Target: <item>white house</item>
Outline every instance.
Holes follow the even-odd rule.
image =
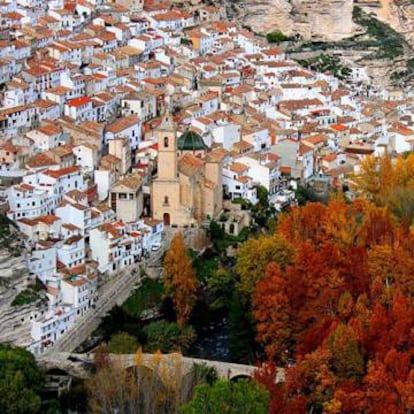
[[[107,169],[98,169],[94,171],[94,181],[97,186],[98,196],[99,200],[104,200],[108,197],[109,189],[114,185],[115,181],[115,177],[111,170]]]
[[[33,218],[52,213],[53,206],[53,200],[50,199],[47,191],[25,183],[22,184],[11,186],[6,190],[8,205],[9,203],[9,210],[7,213],[8,218],[15,221],[21,218]]]
[[[116,212],[117,218],[127,223],[137,221],[141,216],[143,212],[143,202],[142,179],[137,175],[133,176],[128,176],[117,182],[110,190],[109,202],[112,210]]]
[[[412,151],[414,147],[414,130],[401,124],[396,124],[388,130],[390,136],[390,140],[391,146],[394,151],[398,153],[402,153]]]
[[[82,191],[87,189],[79,166],[74,166],[62,169],[43,171],[27,175],[23,179],[24,183],[36,188],[36,190],[41,190],[47,193],[47,206],[50,208],[55,208],[62,200],[64,195],[71,190],[76,189]],[[51,211],[49,211],[38,215],[47,214]]]
[[[70,62],[81,65],[82,61],[82,47],[76,43],[65,41],[58,41],[60,42],[55,42],[48,46],[48,50],[51,56],[61,62],[65,61]]]
[[[249,167],[241,162],[234,162],[229,165],[223,167],[222,174],[222,181],[225,193],[233,199],[242,198],[249,201],[254,204],[257,202],[257,191],[256,186],[249,174]]]
[[[266,188],[269,193],[269,199],[280,189],[280,174],[278,162],[279,162],[279,156],[270,153],[266,154],[253,153],[246,156],[240,157],[237,161],[249,166],[249,175],[253,180],[256,183]]]
[[[63,224],[71,224],[76,226],[80,230],[82,235],[88,235],[91,225],[91,211],[89,207],[79,203],[72,203],[64,199],[55,209],[55,213],[57,217],[61,218]]]
[[[175,10],[171,10],[164,13],[157,14],[148,18],[154,25],[154,27],[161,29],[166,29],[174,31],[181,30],[186,27],[194,25],[194,18],[189,14],[181,11]]]
[[[254,146],[254,151],[261,151],[267,149],[269,149],[271,144],[271,140],[268,129],[267,127],[263,127],[259,125],[243,125],[241,132],[241,138],[245,141],[249,143]]]
[[[141,141],[142,133],[142,125],[140,120],[137,115],[133,114],[128,116],[120,118],[111,124],[107,126],[105,136],[105,141],[107,142],[112,139],[122,138],[126,138],[129,140],[131,149],[137,149]]]
[[[66,305],[70,306],[76,311],[76,316],[84,314],[88,310],[94,305],[98,297],[97,282],[97,274],[95,273],[88,276],[82,274],[71,275],[62,280],[61,285],[62,302]],[[79,266],[80,270],[85,266]]]
[[[36,109],[31,105],[25,105],[16,107],[1,109],[0,112],[0,132],[4,133],[7,136],[12,136],[16,135],[21,131],[31,126],[35,120],[36,114]]]
[[[114,273],[129,265],[135,263],[132,254],[129,254],[130,248],[128,250],[125,242],[125,237],[117,228],[114,224],[105,223],[98,227],[91,230],[89,243],[90,245],[92,259],[97,261],[99,264],[98,268],[100,272]]]
[[[76,158],[76,165],[80,166],[83,172],[91,173],[97,168],[98,164],[98,148],[95,144],[83,143],[85,144],[78,145],[73,147],[73,152]]]
[[[47,215],[39,217],[33,219],[27,218],[22,218],[17,220],[16,223],[18,226],[20,231],[25,234],[30,242],[45,241],[49,239],[56,239],[60,237],[61,231],[61,222],[60,218],[54,215]]]
[[[85,96],[80,97],[72,99],[67,102],[64,107],[64,114],[78,122],[81,122],[91,120],[95,120],[95,113],[92,102],[92,98]]]
[[[121,101],[122,112],[126,115],[133,114],[137,114],[138,118],[143,121],[147,121],[156,117],[157,113],[156,102],[156,98],[154,94],[143,92],[132,92],[124,97]]]
[[[57,269],[57,264],[56,259],[57,255],[57,251],[55,243],[46,241],[40,241],[35,244],[34,248],[28,257],[28,264],[29,272],[37,277],[42,283],[46,284],[49,279],[53,279]]]
[[[85,244],[83,236],[79,235],[74,235],[63,241],[62,245],[61,245],[57,251],[57,258],[65,267],[70,268],[83,264],[85,259]]]
[[[53,345],[54,343],[67,329],[71,327],[75,320],[75,310],[70,307],[56,307],[49,310],[43,315],[32,321],[31,330],[31,336],[35,342],[31,348],[32,352],[36,355],[41,354],[49,346]]]
[[[46,125],[30,131],[26,133],[26,136],[33,140],[34,146],[37,151],[41,152],[45,152],[50,150],[58,146],[60,141],[59,140],[61,133],[60,128],[52,124],[48,124]]]

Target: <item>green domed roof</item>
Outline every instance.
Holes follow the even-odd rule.
[[[195,151],[206,150],[207,148],[206,144],[205,144],[203,139],[200,135],[193,131],[189,130],[184,133],[178,138],[177,145],[178,149],[182,151]]]

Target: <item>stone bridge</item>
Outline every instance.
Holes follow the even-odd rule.
[[[177,353],[167,354],[156,354],[139,353],[127,355],[108,354],[111,361],[126,369],[131,368],[136,366],[143,367],[156,371],[160,369],[167,370],[173,375],[179,372],[184,376],[189,373],[194,364],[204,364],[217,370],[219,377],[230,380],[241,378],[248,378],[252,376],[256,368],[254,366],[193,358],[183,356]],[[84,379],[88,377],[94,364],[94,354],[59,353],[57,352],[50,355],[43,355],[38,358],[39,365],[47,372],[52,372],[57,370],[63,371],[72,376]],[[275,382],[283,381],[284,375],[283,369],[280,369]]]

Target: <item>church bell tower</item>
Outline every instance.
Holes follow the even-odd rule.
[[[159,127],[156,132],[156,135],[158,139],[158,180],[177,180],[177,132],[176,127],[170,115],[166,113]]]

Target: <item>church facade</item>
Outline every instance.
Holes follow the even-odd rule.
[[[167,114],[155,134],[158,140],[158,160],[157,164],[158,176],[153,180],[151,193],[152,201],[152,213],[154,219],[162,220],[166,226],[172,225],[177,227],[199,225],[206,220],[216,218],[222,211],[223,194],[222,183],[222,159],[213,152],[207,153],[202,159],[197,148],[189,148],[185,151],[179,151],[177,144],[178,140],[176,127],[171,118]]]

